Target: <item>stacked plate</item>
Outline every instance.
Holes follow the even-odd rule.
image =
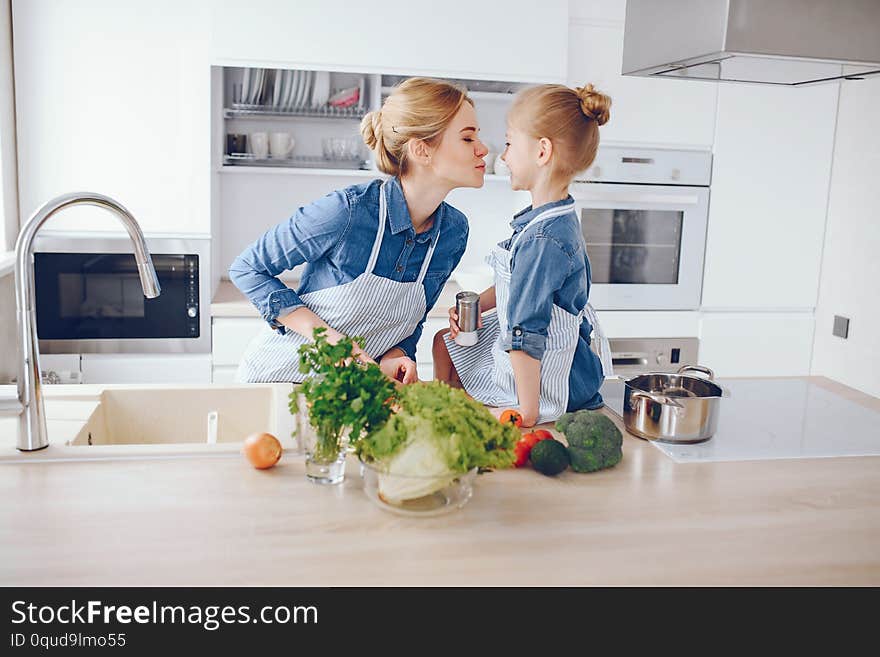
[[[256,69],[244,68],[240,93],[235,102],[246,105],[258,105],[280,111],[292,111],[326,106],[330,97],[330,72],[272,69]]]

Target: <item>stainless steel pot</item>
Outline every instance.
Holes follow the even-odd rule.
[[[623,419],[627,431],[640,438],[672,443],[698,443],[711,439],[717,428],[721,397],[728,397],[729,393],[713,382],[714,374],[709,368],[687,365],[680,368],[677,373],[649,373],[625,380],[625,391],[623,409]]]

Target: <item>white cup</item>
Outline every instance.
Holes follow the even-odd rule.
[[[267,158],[269,145],[268,133],[264,132],[258,132],[249,134],[249,145],[251,153],[255,156],[256,159],[263,159]]]
[[[273,158],[285,158],[289,156],[294,147],[295,141],[290,133],[284,132],[272,132],[269,137],[269,152]]]

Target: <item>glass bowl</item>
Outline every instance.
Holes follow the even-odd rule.
[[[451,512],[464,506],[473,495],[473,482],[477,474],[477,467],[464,473],[452,472],[439,476],[412,476],[387,473],[380,464],[360,462],[364,485],[364,490],[369,499],[382,509],[402,516],[421,517],[437,516]]]

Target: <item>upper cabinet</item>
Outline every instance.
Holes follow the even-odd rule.
[[[386,0],[381,3],[329,3],[324,0],[300,0],[280,3],[275,0],[231,0],[213,5],[212,55],[216,64],[234,66],[246,65],[279,68],[315,68],[533,82],[562,82],[566,80],[568,0],[548,0],[538,3],[528,0],[485,1],[449,0],[439,3],[427,0]]]
[[[715,142],[702,304],[707,309],[811,309],[816,306],[823,245],[839,84],[785,88],[743,84],[719,83],[718,129]]]
[[[16,0],[13,5],[14,59],[20,210],[23,221],[50,198],[72,191],[93,191],[111,196],[128,208],[146,231],[207,233],[210,229],[210,68],[206,27],[211,15],[201,3],[169,0],[134,0],[122,3],[111,0],[96,0],[86,3],[60,3],[53,0]],[[83,230],[119,230],[118,222],[106,211],[85,207],[70,209],[53,218],[46,227]]]
[[[687,81],[663,80],[621,76],[621,68],[624,28],[622,12],[584,11],[590,6],[595,9],[607,3],[577,3],[582,5],[580,13],[572,12],[568,36],[569,45],[568,82],[573,87],[592,82],[598,89],[612,98],[611,120],[601,129],[602,139],[607,141],[705,148],[711,148],[714,134],[718,83]]]

